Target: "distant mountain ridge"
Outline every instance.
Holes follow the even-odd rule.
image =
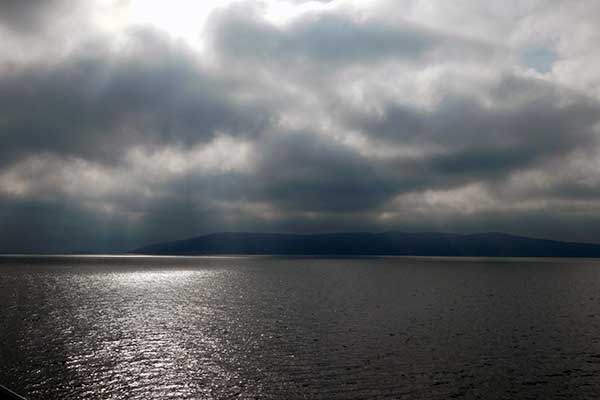
[[[390,232],[376,233],[364,233],[358,232],[346,233],[305,234],[225,232],[205,235],[188,239],[154,244],[136,249],[130,252],[134,254],[161,255],[206,255],[233,254],[256,255],[347,255],[447,256],[498,257],[584,257],[595,258],[600,257],[600,244],[565,242],[519,236],[501,233],[456,234],[431,232],[417,233]]]

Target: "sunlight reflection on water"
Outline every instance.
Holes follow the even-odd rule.
[[[219,288],[219,274],[212,271],[141,271],[112,273],[98,276],[85,291],[96,292],[101,288],[106,306],[101,313],[94,315],[88,330],[93,336],[94,347],[85,352],[78,348],[67,359],[67,368],[82,373],[90,372],[89,387],[90,398],[95,398],[93,393],[108,384],[115,390],[124,394],[122,398],[193,398],[199,393],[211,395],[203,390],[210,387],[209,382],[226,380],[232,374],[218,362],[218,356],[224,353],[221,339],[204,328],[216,317],[216,309],[204,304],[202,298]],[[87,319],[85,313],[77,318]]]
[[[596,317],[600,296],[600,270],[596,262],[547,260],[498,262],[477,260],[219,258],[66,258],[0,260],[0,381],[33,399],[154,399],[293,398],[348,399],[380,398],[445,399],[452,397],[541,398],[563,395],[575,398],[592,398],[600,389],[600,338],[600,317]]]

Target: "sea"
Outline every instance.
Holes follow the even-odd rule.
[[[0,256],[0,383],[31,400],[64,399],[536,399],[597,399],[600,395],[600,259],[363,257],[365,258],[266,257],[8,256]]]

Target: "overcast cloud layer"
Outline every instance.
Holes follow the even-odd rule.
[[[600,53],[596,47],[600,39],[600,3],[596,1],[527,0],[491,3],[477,0],[331,1],[224,1],[220,2],[105,0],[74,2],[54,1],[0,1],[0,251],[119,251],[154,242],[219,231],[331,232],[336,231],[500,231],[564,240],[600,242]]]

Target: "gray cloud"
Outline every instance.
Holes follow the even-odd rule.
[[[388,61],[411,63],[424,62],[436,58],[446,59],[492,57],[498,50],[484,42],[440,32],[401,20],[392,25],[374,19],[358,20],[346,15],[331,13],[310,13],[283,27],[276,26],[263,19],[247,6],[234,6],[214,15],[210,29],[212,45],[220,55],[230,59],[243,59],[247,62],[257,62],[263,66],[287,69],[293,67],[306,71],[316,68],[336,68],[355,65],[367,66],[373,63]],[[267,65],[263,60],[269,60]]]
[[[511,49],[493,34],[509,30],[510,21],[502,19],[490,35],[468,36],[463,30],[445,31],[450,24],[412,21],[391,25],[386,15],[362,14],[340,4],[325,11],[312,10],[281,24],[271,23],[256,7],[247,4],[223,8],[210,17],[202,48],[146,25],[101,30],[95,25],[80,33],[71,31],[72,26],[51,28],[60,36],[76,35],[79,39],[52,59],[29,58],[0,65],[0,226],[0,251],[125,250],[145,243],[222,230],[289,231],[402,230],[488,231],[497,230],[555,238],[594,241],[598,232],[578,228],[600,218],[598,179],[600,105],[594,91],[568,86],[573,76],[562,77],[548,65],[545,75],[519,65],[523,48]],[[42,32],[64,6],[63,2],[5,2],[0,23],[15,33],[16,45],[36,42],[35,49],[52,44]],[[554,49],[559,65],[566,51]]]
[[[4,142],[1,151],[3,162],[29,153],[50,152],[84,157],[90,159],[104,158],[115,160],[130,147],[140,143],[147,145],[181,144],[186,145],[209,140],[218,130],[233,134],[252,135],[269,124],[270,111],[260,105],[240,103],[231,96],[240,87],[201,67],[186,48],[170,42],[157,33],[149,31],[129,32],[125,47],[113,52],[103,40],[88,45],[57,64],[26,66],[0,74],[0,106],[4,111],[4,117],[0,122],[0,136]]]
[[[286,210],[296,210],[320,212],[350,212],[373,208],[387,199],[398,190],[398,183],[383,167],[356,153],[356,151],[329,139],[305,133],[293,133],[271,140],[262,146],[265,155],[261,161],[255,183],[263,198]]]
[[[63,0],[32,0],[28,1],[12,0],[5,0],[0,3],[0,23],[9,29],[21,33],[34,33],[44,28],[48,20],[62,11],[68,11],[68,2]]]

